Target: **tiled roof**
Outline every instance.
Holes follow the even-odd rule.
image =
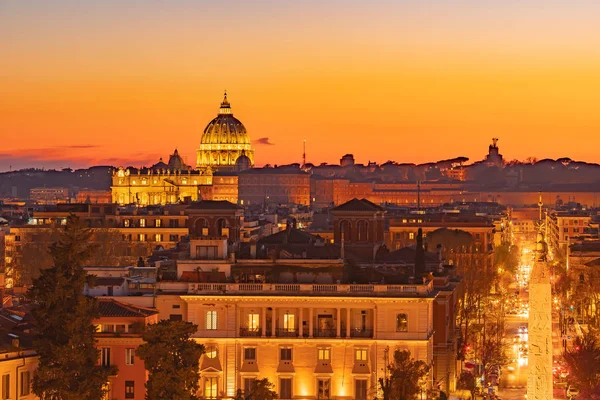
[[[599,267],[600,265],[600,258],[597,258],[589,262],[585,263],[586,266],[591,267]]]
[[[377,212],[384,211],[384,209],[378,205],[366,199],[357,199],[355,198],[351,200],[332,209],[332,211],[348,211],[371,212]]]
[[[208,210],[240,210],[243,208],[226,200],[221,201],[213,200],[203,200],[198,202],[192,203],[187,209]]]
[[[113,299],[105,298],[98,298],[98,304],[101,317],[146,317],[157,314],[157,310],[133,305],[120,302]]]

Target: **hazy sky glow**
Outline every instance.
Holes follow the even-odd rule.
[[[0,168],[83,166],[95,164],[137,165],[150,163],[178,148],[192,165],[203,128],[216,115],[223,91],[227,88],[234,114],[244,123],[254,141],[265,137],[272,145],[256,143],[257,163],[278,164],[301,161],[303,137],[307,139],[308,162],[337,162],[344,153],[353,153],[359,162],[375,161],[424,162],[459,156],[482,159],[492,136],[498,136],[502,154],[508,159],[568,157],[600,163],[600,2],[579,0],[348,1],[101,1],[17,1],[0,2]]]

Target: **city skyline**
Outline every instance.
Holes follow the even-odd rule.
[[[491,137],[497,137],[505,159],[569,157],[581,161],[600,162],[595,148],[600,144],[600,121],[594,106],[599,101],[600,34],[594,25],[600,5],[587,0],[574,3],[529,1],[504,3],[463,1],[417,5],[411,2],[277,4],[233,2],[224,6],[178,1],[165,8],[161,4],[136,2],[92,4],[61,1],[51,5],[16,3],[2,5],[1,49],[6,58],[0,80],[4,96],[0,96],[0,130],[4,139],[0,159],[0,170],[34,167],[54,168],[99,165],[148,165],[178,149],[192,165],[204,127],[217,113],[223,90],[227,88],[234,115],[244,123],[256,149],[256,165],[301,162],[303,138],[307,140],[307,161],[337,163],[342,154],[353,153],[359,163],[392,161],[422,163],[462,156],[474,161],[482,158]]]

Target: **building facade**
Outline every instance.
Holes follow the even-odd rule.
[[[245,206],[265,204],[310,205],[310,175],[299,168],[295,167],[290,167],[268,168],[260,168],[250,169],[239,173],[238,178],[238,190],[239,204]]]

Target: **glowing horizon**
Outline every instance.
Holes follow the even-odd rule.
[[[48,3],[11,2],[0,5],[0,54],[4,54],[0,82],[0,132],[4,148],[0,152],[0,171],[25,167],[80,167],[88,165],[151,165],[177,148],[189,164],[193,164],[204,126],[217,114],[223,91],[227,88],[234,115],[243,122],[255,144],[257,165],[301,162],[303,139],[307,139],[307,161],[337,163],[342,155],[352,152],[359,163],[389,161],[422,163],[463,156],[474,162],[483,158],[492,137],[500,137],[499,147],[506,160],[534,157],[599,162],[600,128],[600,32],[596,26],[600,3],[584,0],[571,2],[530,0],[498,2],[465,0],[450,2],[377,1],[369,4],[357,1],[257,2],[202,3],[181,0],[167,3],[141,1],[89,3],[64,0]]]

